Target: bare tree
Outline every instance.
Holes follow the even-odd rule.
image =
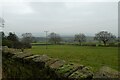
[[[79,42],[80,46],[82,42],[86,41],[86,37],[85,34],[81,33],[75,35],[75,40],[73,40]]]
[[[49,39],[49,43],[50,42],[53,44],[59,44],[62,39],[61,39],[60,35],[53,32],[52,33],[51,32],[49,36],[48,34]]]
[[[95,35],[94,39],[100,41],[102,41],[106,47],[107,42],[112,41],[110,40],[115,40],[116,38],[116,36],[109,32],[105,31],[102,31],[96,34]]]
[[[22,42],[27,43],[31,43],[32,41],[32,34],[30,33],[26,33],[22,34],[23,39],[22,37]]]
[[[21,41],[24,45],[24,47],[29,48],[31,48],[31,44],[30,44],[32,41],[32,34],[30,33],[25,33],[23,34],[22,35],[22,41]]]

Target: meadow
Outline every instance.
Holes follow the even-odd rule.
[[[112,68],[118,70],[118,48],[116,47],[100,47],[84,46],[68,45],[48,45],[48,49],[45,48],[47,47],[43,45],[41,46],[33,46],[32,49],[29,50],[35,54],[45,54],[53,58],[57,58],[62,59],[69,62],[79,64],[79,65],[83,64],[83,65],[92,67],[93,71],[95,71],[99,70],[99,68],[103,66],[107,66]]]

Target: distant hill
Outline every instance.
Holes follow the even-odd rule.
[[[74,37],[72,36],[61,36],[63,42],[74,42]],[[44,37],[33,37],[33,41],[40,42],[45,42],[46,40],[46,38]],[[87,36],[86,38],[86,42],[95,42],[94,37],[90,36]]]
[[[34,37],[32,38],[33,42],[45,42],[46,40],[46,38],[44,37]]]

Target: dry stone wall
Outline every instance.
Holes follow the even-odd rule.
[[[89,70],[89,68],[85,66],[81,65],[77,65],[68,63],[66,61],[58,59],[51,58],[46,55],[36,55],[31,53],[21,52],[13,50],[7,49],[9,50],[5,50],[3,51],[4,55],[6,55],[12,58],[12,59],[17,61],[23,64],[28,64],[29,66],[36,65],[36,68],[37,66],[40,70],[41,69],[43,68],[48,70],[48,74],[49,72],[51,77],[52,76],[56,79],[72,80],[77,79],[77,80],[84,79],[89,80],[93,78],[93,74],[91,70]]]
[[[33,73],[31,75],[36,75],[37,74],[37,79],[34,79],[37,80],[38,79],[38,80],[42,80],[42,79],[38,79],[38,78],[42,78],[42,76],[39,77],[39,75],[40,73],[39,73],[39,70],[43,70],[43,72],[41,72],[41,74],[43,73],[44,74],[46,75],[47,74],[49,77],[48,80],[52,79],[51,80],[82,80],[83,78],[84,80],[92,80],[93,78],[104,78],[105,76],[107,76],[108,79],[110,77],[109,74],[106,75],[106,74],[102,73],[102,72],[95,73],[95,76],[89,67],[83,65],[77,65],[72,63],[69,63],[63,60],[60,60],[60,59],[54,59],[54,58],[51,58],[46,55],[36,55],[31,53],[28,53],[28,52],[21,52],[19,50],[15,50],[15,49],[9,49],[8,48],[7,49],[5,48],[5,49],[3,49],[3,56],[7,56],[7,58],[11,58],[13,60],[18,62],[21,63],[24,68],[24,65],[31,66],[33,68]],[[118,75],[117,72],[115,72],[116,77],[115,78],[118,77]],[[33,78],[36,78],[36,76],[33,77]],[[114,74],[114,73],[112,73],[110,75]],[[19,78],[19,74],[17,78]],[[47,80],[47,79],[43,79],[43,80]],[[108,71],[107,73],[109,73]],[[35,73],[34,70],[35,70]],[[102,74],[102,77],[101,77]],[[26,68],[27,69],[27,68]],[[106,69],[107,70],[107,69]],[[104,75],[103,74],[104,74]],[[28,76],[29,77],[29,76]],[[44,78],[45,78],[45,77]]]

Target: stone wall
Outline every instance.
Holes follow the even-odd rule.
[[[25,80],[30,78],[36,80],[80,80],[82,79],[87,80],[91,80],[95,77],[96,78],[100,78],[101,75],[103,75],[102,73],[95,76],[94,75],[90,68],[86,66],[82,65],[72,64],[74,63],[69,63],[63,60],[51,58],[46,55],[36,55],[31,53],[25,52],[21,52],[18,50],[9,49],[7,48],[8,49],[3,49],[3,80],[7,80],[9,78],[13,78],[18,80],[18,78],[22,80],[25,79]],[[11,67],[10,71],[9,69],[6,69],[6,67],[8,68]],[[12,68],[13,65],[13,71],[11,68]],[[15,69],[17,70],[15,72],[14,68]],[[9,66],[7,65],[10,65],[11,63],[11,65],[11,66]],[[5,61],[8,60],[7,62]],[[10,75],[13,74],[12,76]],[[106,76],[105,74],[104,76]],[[101,78],[103,78],[102,76]],[[118,78],[118,75],[117,76]],[[99,77],[96,77],[97,76]]]

